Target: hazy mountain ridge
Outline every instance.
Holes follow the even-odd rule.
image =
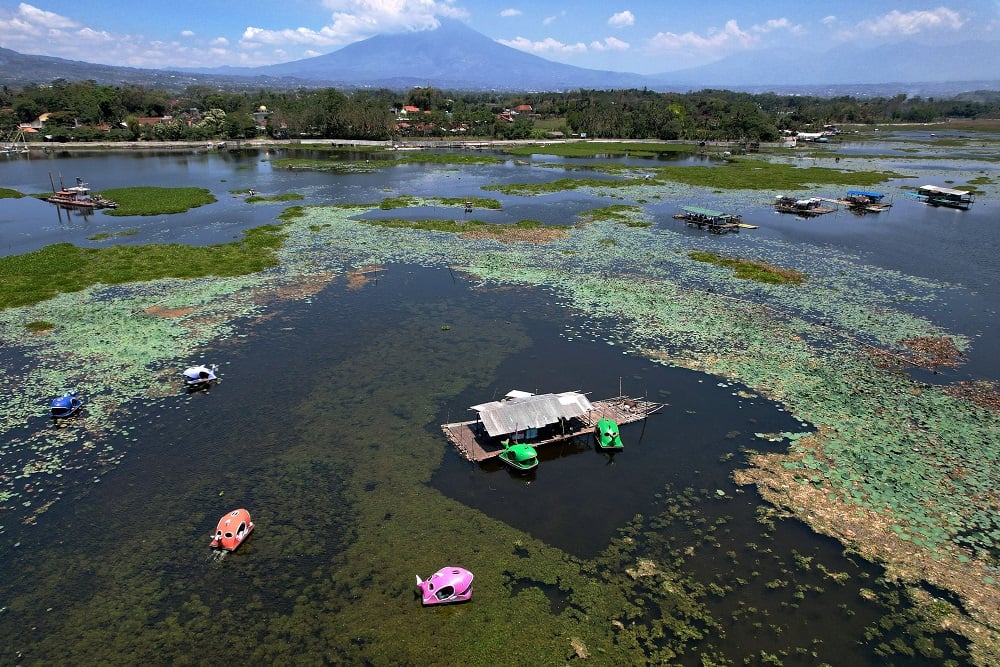
[[[55,57],[23,54],[0,46],[0,85],[19,87],[35,84],[46,85],[58,79],[69,81],[94,81],[102,86],[132,85],[166,89],[182,89],[189,85],[227,86],[238,89],[259,87],[274,88],[292,86],[287,80],[276,81],[260,75],[235,77],[168,70],[146,69],[105,65],[64,59]]]
[[[911,42],[881,45],[862,49],[844,44],[823,53],[794,49],[773,49],[756,52],[751,57],[747,55],[731,56],[703,66],[658,74],[655,78],[675,85],[705,82],[716,85],[759,86],[764,85],[822,85],[936,83],[967,81],[997,81],[1000,77],[1000,69],[997,65],[997,43],[970,41],[957,46],[932,46]],[[920,76],[912,76],[913,71],[920,71]]]
[[[678,92],[714,88],[785,94],[878,96],[903,93],[941,96],[976,90],[1000,90],[1000,75],[996,70],[995,43],[971,42],[955,47],[932,47],[906,42],[863,49],[845,46],[820,54],[787,49],[775,49],[730,57],[704,66],[651,75],[588,69],[554,62],[503,45],[457,21],[445,19],[437,30],[375,36],[321,56],[267,66],[247,68],[228,67],[164,70],[109,66],[20,53],[0,47],[0,85],[17,86],[63,79],[71,81],[92,80],[103,85],[131,84],[178,90],[193,84],[242,89],[256,88],[287,89],[299,87],[378,88],[405,90],[418,86],[433,86],[445,90],[554,91],[637,88]],[[920,71],[921,77],[911,77],[906,73]]]

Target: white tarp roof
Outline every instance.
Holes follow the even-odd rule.
[[[533,395],[526,392],[510,392],[517,396],[503,401],[492,401],[487,403],[471,406],[471,409],[477,412],[488,434],[492,437],[506,435],[532,428],[538,428],[557,423],[562,419],[568,419],[584,415],[594,407],[584,394],[579,392],[565,392],[557,394],[545,394]]]
[[[962,196],[970,194],[970,192],[966,191],[932,185],[924,185],[917,189],[921,191],[933,192],[951,195]]]

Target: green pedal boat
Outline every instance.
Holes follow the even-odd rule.
[[[603,418],[597,421],[595,428],[595,438],[599,449],[605,451],[619,451],[623,449],[623,444],[620,437],[617,422],[607,418]]]
[[[525,444],[510,443],[509,441],[504,441],[504,451],[499,454],[501,461],[513,470],[521,472],[527,472],[535,469],[538,465],[537,452],[531,445]]]

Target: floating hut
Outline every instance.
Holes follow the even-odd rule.
[[[885,194],[873,191],[855,190],[848,190],[845,196],[841,198],[815,198],[817,199],[846,207],[850,212],[860,215],[881,212],[891,208],[892,203],[884,201]]]
[[[974,201],[974,196],[971,192],[962,190],[941,187],[933,185],[923,185],[917,189],[916,193],[912,193],[913,196],[931,205],[938,206],[943,206],[965,210],[969,209]]]
[[[686,206],[674,215],[674,219],[683,219],[690,226],[696,226],[700,229],[706,229],[713,233],[721,234],[731,232],[739,232],[741,227],[753,227],[748,225],[743,225],[741,216],[737,214],[731,214],[704,208],[690,206]]]
[[[591,435],[598,419],[607,418],[616,421],[619,425],[644,419],[661,408],[663,404],[621,396],[592,403],[583,392],[573,391],[560,393],[536,394],[515,390],[508,393],[503,400],[484,403],[469,408],[477,414],[477,419],[461,422],[442,424],[441,428],[448,439],[467,460],[478,462],[494,458],[504,451],[503,440],[522,442],[537,447],[566,441],[581,435]]]
[[[779,195],[775,198],[774,205],[775,210],[782,213],[791,213],[805,217],[812,217],[836,211],[835,207],[822,206],[824,199],[816,197],[801,199],[797,199],[787,195]]]
[[[848,190],[843,202],[852,212],[868,213],[869,212],[880,212],[886,210],[892,206],[891,202],[884,202],[885,194],[871,191],[855,190]]]

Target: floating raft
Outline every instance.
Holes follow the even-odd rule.
[[[846,196],[842,198],[826,198],[818,197],[817,199],[843,206],[855,213],[882,212],[891,208],[892,203],[883,201],[885,195],[883,193],[859,190],[848,190]]]
[[[592,433],[598,420],[604,418],[612,419],[620,425],[642,420],[662,408],[665,404],[652,402],[623,396],[592,402],[592,409],[583,416],[567,421],[566,430],[546,438],[534,439],[527,442],[533,446],[537,447],[569,440],[578,436]],[[489,437],[480,419],[440,425],[448,439],[468,461],[479,462],[495,458],[504,450],[498,439]]]
[[[756,228],[752,226],[743,224],[741,216],[737,214],[731,214],[704,208],[689,206],[683,206],[681,211],[675,214],[673,218],[683,220],[690,226],[696,226],[700,229],[706,229],[711,232],[721,234],[729,232],[738,232],[740,228]]]
[[[816,197],[801,199],[796,199],[790,196],[781,195],[776,197],[773,205],[776,211],[783,213],[792,213],[799,216],[806,217],[812,217],[829,213],[836,211],[836,207],[825,207],[821,205],[825,198]]]
[[[970,208],[976,198],[972,192],[930,185],[924,185],[917,189],[916,193],[906,193],[934,206],[942,206],[966,210]]]

